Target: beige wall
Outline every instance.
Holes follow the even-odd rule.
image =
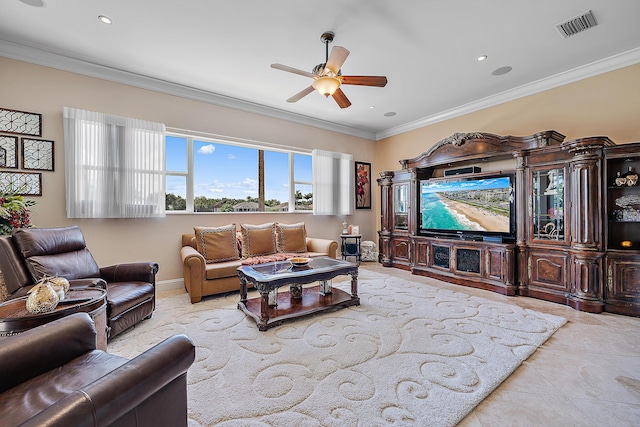
[[[38,202],[33,211],[33,223],[38,227],[52,227],[76,224],[82,228],[90,249],[101,267],[120,262],[152,260],[160,264],[159,280],[182,279],[182,272],[179,254],[181,233],[193,232],[193,227],[199,225],[224,225],[232,222],[261,223],[269,221],[292,222],[305,221],[309,235],[339,240],[343,217],[314,216],[310,214],[189,214],[169,215],[161,219],[67,219],[65,211],[64,164],[62,108],[66,106],[160,122],[170,127],[255,140],[297,148],[310,149],[316,148],[353,154],[355,160],[374,163],[375,142],[364,139],[194,101],[71,73],[0,57],[0,107],[39,113],[43,116],[43,139],[55,140],[55,172],[43,172],[43,196],[34,198]],[[377,240],[373,210],[358,210],[347,219],[349,223],[359,224],[365,240]]]
[[[426,151],[435,143],[457,132],[485,132],[501,135],[525,136],[544,130],[555,130],[565,135],[567,140],[583,137],[605,135],[618,144],[640,141],[640,68],[638,64],[506,103],[378,141],[376,152],[376,177],[379,171],[400,169],[398,160],[412,158]]]

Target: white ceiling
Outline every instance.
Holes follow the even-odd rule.
[[[198,0],[2,0],[0,19],[0,56],[18,59],[300,122],[372,139],[378,139],[597,74],[640,62],[640,0],[547,0],[525,1],[501,0],[326,0],[319,2],[295,0],[260,0],[228,1]],[[315,92],[292,104],[285,100],[310,84],[310,78],[269,68],[274,62],[309,71],[324,60],[325,48],[319,38],[324,31],[335,31],[334,45],[343,46],[351,52],[341,70],[344,75],[386,75],[389,82],[385,88],[342,86],[353,105],[346,110]],[[555,26],[587,11],[592,10],[599,25],[564,39]],[[509,65],[513,71],[496,77],[491,72]],[[110,26],[100,22],[97,15],[106,15],[114,21]],[[475,58],[484,54],[489,58],[479,63]]]

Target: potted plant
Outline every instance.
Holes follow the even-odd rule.
[[[24,196],[13,194],[5,194],[0,196],[0,235],[11,235],[14,229],[21,228],[27,228],[32,226],[30,219],[30,208],[37,203],[33,200],[25,200]]]

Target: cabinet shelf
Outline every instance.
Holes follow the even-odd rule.
[[[610,247],[606,250],[609,252],[619,254],[640,254],[640,249],[638,248],[632,248],[626,249],[620,248],[617,246],[615,247]]]
[[[609,185],[608,190],[613,191],[619,190],[638,191],[640,190],[640,186],[610,186]]]

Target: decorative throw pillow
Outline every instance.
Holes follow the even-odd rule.
[[[276,224],[277,248],[278,252],[283,253],[298,253],[307,252],[306,237],[306,231],[304,222],[293,224]]]
[[[236,239],[236,228],[234,223],[229,225],[217,227],[194,227],[197,249],[203,256],[207,263],[214,263],[235,260],[239,259],[238,249]]]
[[[242,236],[242,258],[248,258],[254,256],[261,256],[276,253],[276,240],[275,223],[271,222],[259,225],[242,224],[240,225]]]

